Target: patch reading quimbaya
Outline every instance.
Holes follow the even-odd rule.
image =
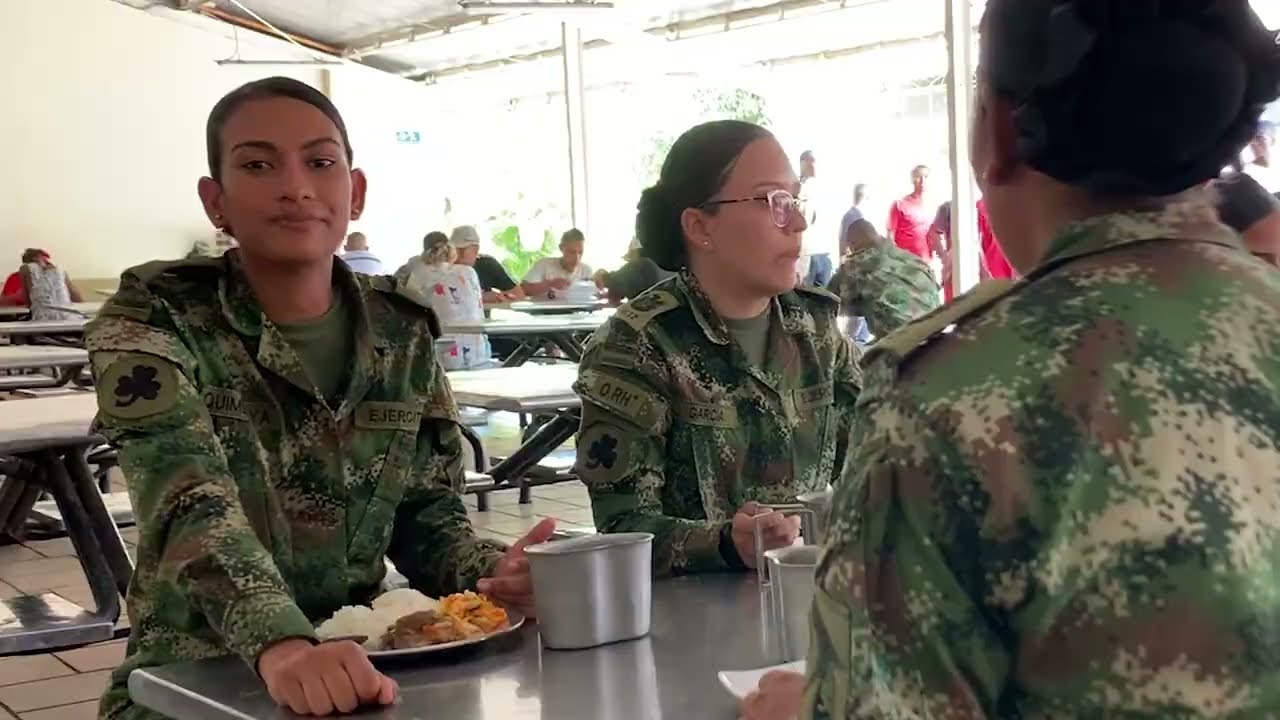
[[[202,400],[211,416],[247,421],[249,420],[249,416],[244,407],[238,392],[222,388],[210,387],[204,389],[201,394]]]
[[[106,369],[99,380],[98,395],[100,411],[111,417],[128,420],[141,419],[167,411],[177,404],[179,385],[178,370],[173,364],[155,356],[140,354],[129,354],[119,358]]]

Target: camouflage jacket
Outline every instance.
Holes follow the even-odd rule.
[[[990,284],[890,336],[868,351],[854,453],[834,499],[827,547],[819,564],[806,717],[824,719],[1119,718],[1161,720],[1276,717],[1280,697],[1280,274],[1248,255],[1207,205],[1185,204],[1157,212],[1104,215],[1071,225],[1058,236],[1042,266],[1017,284]]]
[[[929,265],[915,255],[886,241],[866,247],[855,247],[846,255],[829,286],[841,299],[841,315],[848,317],[864,317],[872,334],[881,338],[939,306],[940,288]]]
[[[655,533],[653,567],[656,575],[723,569],[729,566],[720,549],[733,513],[746,501],[792,502],[797,494],[826,487],[839,473],[845,456],[851,415],[860,384],[856,351],[836,326],[836,299],[824,290],[802,289],[776,297],[773,303],[767,366],[752,366],[691,275],[684,274],[661,282],[624,307],[594,334],[585,354],[575,389],[585,401],[576,468],[590,492],[597,527],[603,532],[643,531]]]
[[[126,600],[133,631],[125,663],[116,671],[101,708],[104,717],[152,717],[130,705],[125,681],[132,668],[235,653],[251,664],[270,643],[291,636],[313,637],[313,625],[345,604],[367,602],[380,586],[388,556],[415,587],[433,595],[467,588],[492,567],[499,550],[475,538],[459,495],[463,481],[461,440],[452,393],[435,356],[432,337],[439,332],[430,311],[400,296],[391,279],[357,275],[335,262],[335,284],[357,306],[356,357],[334,359],[352,364],[349,385],[339,407],[330,408],[315,389],[283,334],[263,315],[248,286],[236,251],[219,258],[148,264],[125,272],[118,292],[85,331],[97,385],[100,429],[118,446],[140,532],[137,565]]]

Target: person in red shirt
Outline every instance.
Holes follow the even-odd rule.
[[[1012,280],[1016,278],[1016,273],[1011,266],[998,242],[990,225],[986,208],[985,199],[980,199],[977,204],[979,234],[981,243],[981,280],[1000,279]]]
[[[29,304],[26,288],[20,270],[11,273],[5,281],[3,287],[0,291],[0,306],[25,306]],[[49,255],[43,250],[29,247],[24,253],[21,259],[22,265],[32,262],[36,262],[43,258],[48,261]]]
[[[918,256],[928,263],[939,250],[931,246],[929,231],[935,216],[934,209],[927,205],[924,198],[927,181],[930,171],[927,166],[920,165],[914,168],[911,174],[913,186],[912,193],[897,201],[891,206],[886,229],[888,237],[899,247]]]

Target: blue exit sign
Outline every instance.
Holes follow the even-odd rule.
[[[396,131],[396,142],[403,144],[419,144],[421,141],[421,133],[418,131]]]

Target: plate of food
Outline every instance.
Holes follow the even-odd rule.
[[[502,608],[483,595],[468,591],[436,599],[412,589],[398,589],[387,592],[372,601],[371,606],[345,606],[317,627],[317,636],[322,640],[352,639],[363,645],[372,659],[387,659],[431,653],[484,642],[511,633],[523,625],[525,618],[520,613]]]

